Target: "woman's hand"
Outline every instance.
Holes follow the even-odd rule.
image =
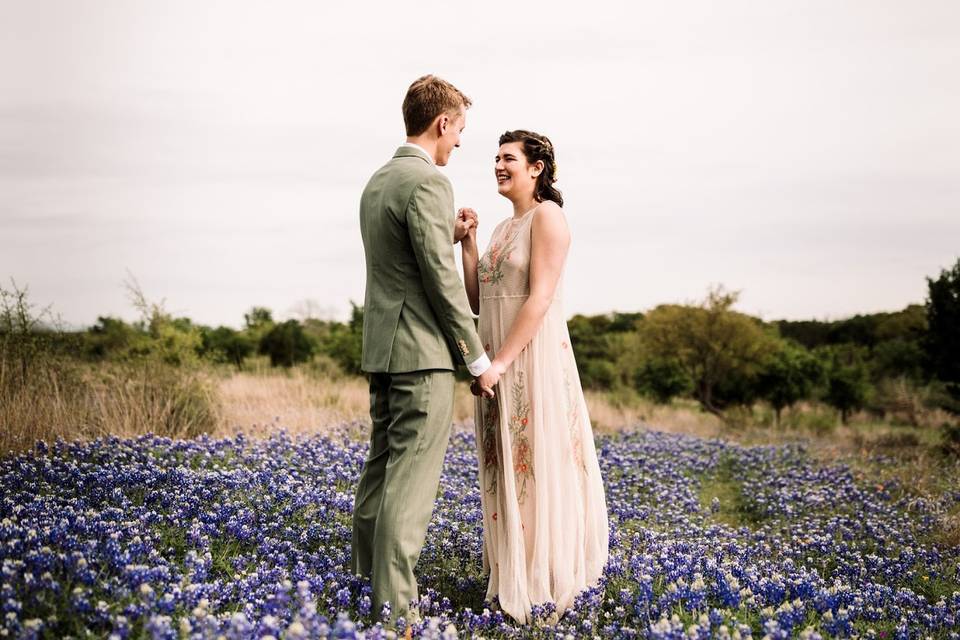
[[[468,208],[461,208],[457,213],[455,223],[454,238],[454,242],[460,242],[465,239],[469,242],[476,243],[476,227],[478,223],[478,219],[475,211]]]
[[[491,366],[482,374],[473,381],[471,385],[471,391],[476,395],[483,395],[489,398],[494,398],[494,388],[498,383],[506,368],[496,357],[491,361]]]

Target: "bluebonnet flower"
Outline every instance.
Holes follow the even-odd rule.
[[[440,490],[417,571],[422,596],[415,606],[424,619],[410,626],[419,637],[523,637],[534,627],[547,637],[751,638],[848,636],[863,624],[892,624],[895,637],[956,636],[960,609],[960,591],[931,599],[920,587],[926,583],[957,584],[960,579],[960,549],[942,549],[925,542],[940,514],[960,501],[960,491],[934,500],[906,502],[896,484],[871,485],[842,465],[818,466],[800,445],[751,447],[658,432],[641,432],[599,438],[598,448],[610,512],[610,561],[599,584],[578,594],[572,607],[559,616],[550,602],[535,606],[533,627],[520,628],[484,599],[487,578],[481,573],[482,525],[473,436],[457,429],[448,450]],[[183,442],[149,435],[127,440],[111,436],[85,443],[57,441],[0,461],[0,601],[5,616],[0,630],[13,637],[64,636],[67,619],[97,636],[127,639],[138,627],[149,637],[240,638],[388,637],[389,608],[373,612],[369,582],[348,572],[354,488],[368,445],[349,436],[366,428],[353,423],[326,437],[292,437],[282,430],[265,440],[199,438]],[[722,518],[719,499],[700,504],[702,485],[724,469],[734,469],[744,522],[733,526]]]

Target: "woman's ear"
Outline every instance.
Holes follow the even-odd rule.
[[[532,177],[538,177],[540,173],[542,173],[545,167],[543,160],[538,160],[534,163],[533,167],[535,171]]]

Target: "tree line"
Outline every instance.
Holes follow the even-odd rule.
[[[782,411],[803,400],[820,400],[836,408],[844,423],[855,410],[867,408],[881,414],[898,411],[908,421],[916,421],[915,399],[920,396],[926,404],[960,415],[960,259],[954,267],[929,279],[926,303],[910,305],[901,311],[860,315],[836,321],[764,321],[733,310],[738,294],[720,288],[712,289],[701,303],[660,305],[648,312],[574,317],[568,322],[584,386],[602,389],[631,388],[663,403],[677,396],[691,396],[706,411],[722,417],[732,407],[749,407],[761,399],[771,404],[779,424]]]
[[[844,422],[856,411],[865,407],[880,413],[898,412],[911,422],[911,401],[898,391],[960,415],[960,262],[928,281],[927,301],[895,312],[860,315],[836,321],[765,321],[734,310],[738,293],[715,287],[698,303],[661,305],[647,312],[574,316],[567,322],[583,386],[601,390],[630,389],[663,404],[676,397],[691,397],[706,411],[724,418],[735,407],[751,407],[758,401],[768,402],[779,424],[782,412],[803,400],[819,400],[835,408]],[[104,316],[84,332],[69,332],[44,330],[41,314],[31,313],[23,290],[11,291],[0,288],[0,341],[3,355],[0,379],[26,375],[28,360],[45,350],[92,360],[130,360],[152,358],[171,365],[188,366],[205,362],[225,364],[242,371],[251,355],[266,356],[275,368],[319,361],[333,371],[360,375],[363,308],[354,304],[347,322],[312,318],[275,320],[269,308],[256,306],[245,313],[242,329],[195,324],[187,317],[172,317],[159,305],[149,303],[136,285],[129,287],[142,318],[134,322]]]

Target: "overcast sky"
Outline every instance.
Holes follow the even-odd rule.
[[[557,148],[560,180],[573,237],[564,280],[566,314],[646,310],[660,303],[699,300],[713,283],[742,291],[740,310],[767,318],[830,318],[898,308],[925,299],[926,281],[960,256],[960,2],[932,1],[505,3],[330,2],[0,0],[0,286],[9,289],[11,277],[73,325],[88,326],[100,315],[136,317],[123,285],[130,272],[148,297],[201,323],[239,326],[251,305],[267,306],[284,318],[306,299],[328,317],[346,318],[350,300],[363,302],[364,272],[357,203],[364,183],[404,139],[400,104],[409,82],[428,71],[446,77],[474,100],[460,148],[444,170],[454,184],[457,204],[479,210],[481,248],[497,222],[512,213],[509,202],[497,195],[492,166],[499,133],[526,127],[550,136]]]

